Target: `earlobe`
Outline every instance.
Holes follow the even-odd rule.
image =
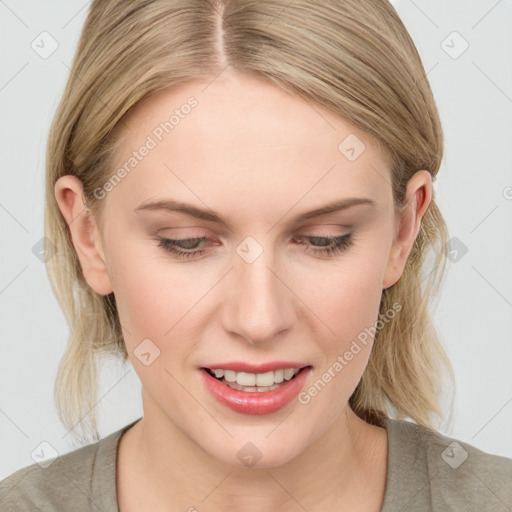
[[[88,284],[99,294],[106,295],[112,292],[113,288],[108,274],[101,242],[100,233],[93,215],[86,205],[82,183],[76,176],[66,175],[58,179],[54,188],[55,197],[61,212],[68,225],[72,238],[72,242],[81,265],[84,276]]]
[[[412,178],[408,182],[406,194],[406,205],[402,212],[397,222],[396,236],[393,241],[385,274],[383,279],[382,288],[385,289],[395,284],[400,278],[405,268],[409,256],[421,227],[421,221],[429,206],[432,199],[432,181],[431,174],[425,170],[421,170],[416,172]]]

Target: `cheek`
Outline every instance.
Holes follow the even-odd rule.
[[[112,265],[113,273],[112,280],[119,316],[125,330],[124,335],[126,343],[132,349],[144,338],[159,340],[158,345],[170,339],[181,323],[180,318],[186,323],[187,316],[183,318],[206,291],[204,283],[196,283],[189,270],[185,271],[182,267],[167,260],[163,250],[145,241],[145,246],[138,249],[136,243],[132,248],[117,252]],[[157,254],[162,250],[162,255]]]
[[[317,343],[323,354],[313,381],[299,396],[299,402],[307,407],[324,412],[311,413],[312,417],[322,413],[325,423],[333,422],[340,409],[332,404],[344,404],[348,401],[366,368],[373,344],[374,327],[377,320],[382,292],[380,284],[381,268],[377,261],[368,260],[365,264],[351,265],[347,263],[338,267],[338,272],[331,270],[324,276],[317,274],[314,285],[307,280],[305,286],[309,283],[308,289],[303,292],[311,301],[307,301],[313,311],[330,329],[322,328],[323,335],[317,336]]]
[[[324,270],[318,270],[313,274],[297,280],[297,285],[301,291],[300,295],[317,317],[324,321],[329,328],[325,332],[330,333],[338,343],[356,336],[364,329],[374,324],[377,319],[382,292],[382,262],[375,257],[364,260],[354,258],[345,260],[338,264],[326,265]]]

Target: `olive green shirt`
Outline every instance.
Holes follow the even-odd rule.
[[[387,419],[385,425],[388,435],[388,453],[386,487],[382,512],[436,511],[479,512],[489,511],[498,512],[512,511],[512,459],[486,453],[466,443],[449,438],[437,432],[427,430],[407,421]],[[96,442],[55,458],[49,466],[47,461],[22,468],[0,482],[0,512],[54,511],[63,512],[119,512],[116,494],[116,458],[118,442],[122,434],[141,418]]]

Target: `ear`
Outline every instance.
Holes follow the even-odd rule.
[[[410,179],[407,186],[406,195],[406,200],[407,204],[403,210],[397,222],[396,234],[391,249],[387,267],[384,275],[382,287],[384,289],[388,288],[397,282],[400,278],[405,268],[406,263],[421,226],[421,221],[423,216],[427,210],[432,198],[432,178],[430,173],[424,169],[416,172]]]
[[[81,181],[76,176],[66,175],[58,179],[54,188],[55,197],[60,210],[68,225],[70,230],[73,244],[81,265],[84,276],[88,284],[99,294],[106,295],[113,291],[105,262],[101,241],[100,232],[92,213],[87,207]]]

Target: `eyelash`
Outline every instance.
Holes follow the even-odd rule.
[[[328,249],[307,249],[307,251],[312,252],[316,255],[328,256],[332,256],[343,253],[351,247],[353,243],[353,238],[351,233],[335,237],[311,236],[300,236],[297,238],[306,239],[320,239],[332,244]],[[178,258],[184,259],[201,256],[206,251],[203,249],[192,251],[184,251],[176,247],[177,243],[196,241],[203,242],[208,238],[206,237],[195,237],[197,238],[178,239],[159,238],[159,242],[158,246],[163,248],[167,252],[174,254]]]

